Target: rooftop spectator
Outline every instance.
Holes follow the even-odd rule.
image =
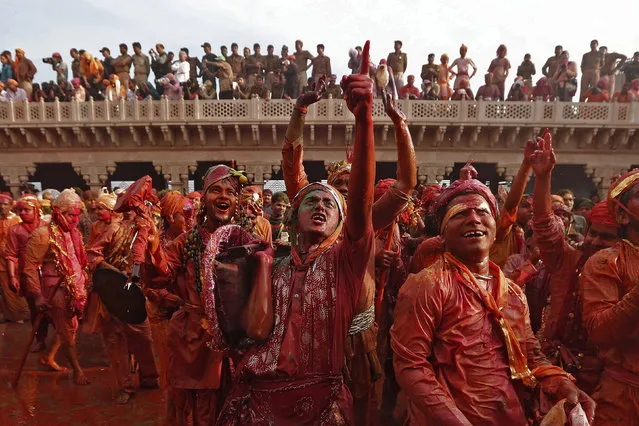
[[[260,71],[258,73],[263,74],[266,64],[264,55],[261,54],[261,47],[259,43],[254,43],[253,48],[254,53],[251,55],[252,61],[259,65]]]
[[[542,74],[548,78],[551,79],[554,75],[556,71],[559,64],[559,60],[560,56],[563,51],[563,48],[560,44],[555,47],[555,52],[554,56],[549,57],[545,63],[542,68]]]
[[[362,49],[360,45],[355,48],[351,48],[349,51],[349,56],[348,67],[351,71],[351,74],[358,74],[361,64],[361,59]]]
[[[137,95],[138,93],[138,99],[143,100],[150,98],[154,100],[159,100],[160,96],[154,86],[149,81],[138,86]]]
[[[605,102],[609,101],[608,82],[605,77],[600,79],[600,80],[596,86],[586,91],[583,96],[583,101],[588,102]]]
[[[219,47],[221,48],[220,49],[221,55],[226,61],[228,58],[228,50],[227,46],[223,45]]]
[[[149,49],[149,54],[151,58],[151,69],[153,70],[156,82],[171,72],[171,63],[168,57],[168,55],[162,43],[157,43],[155,49]]]
[[[81,82],[80,78],[76,77],[74,77],[71,82],[74,92],[74,98],[78,101],[82,102],[86,101],[86,92],[84,88],[81,84]]]
[[[231,43],[231,55],[227,57],[226,61],[227,60],[231,66],[234,76],[242,75],[244,66],[244,58],[238,54],[238,47],[237,43]]]
[[[462,100],[470,100],[470,101],[474,100],[473,93],[469,86],[469,80],[462,80],[459,87],[456,90],[455,88],[451,100],[457,101]]]
[[[635,101],[637,96],[632,92],[630,83],[625,83],[620,91],[614,93],[612,100],[614,102],[627,103]]]
[[[508,101],[516,101],[520,102],[524,101],[528,101],[530,97],[527,87],[525,85],[523,77],[517,76],[514,82],[509,91],[508,95],[506,99]]]
[[[600,80],[601,56],[598,52],[598,40],[592,40],[590,44],[590,51],[583,55],[581,65],[582,77],[580,87],[581,91],[580,94],[581,98],[585,92],[592,87],[596,86],[599,80]]]
[[[532,90],[532,96],[533,100],[537,100],[548,101],[553,97],[553,90],[551,86],[547,77],[544,76],[539,79],[535,85]]]
[[[6,83],[10,79],[15,79],[14,63],[11,57],[11,51],[4,51],[0,56],[0,60],[2,64],[2,68],[0,72],[0,82]]]
[[[456,76],[453,89],[456,90],[461,88],[461,82],[464,81],[468,83],[464,89],[470,88],[470,80],[477,73],[477,68],[475,64],[472,59],[466,57],[468,49],[466,45],[462,44],[459,51],[460,53],[460,57],[454,60],[450,67],[452,74]],[[473,73],[469,75],[468,71],[471,66],[473,69]],[[455,66],[457,68],[455,72],[452,72],[452,70]]]
[[[293,56],[289,56],[286,60],[283,61],[283,67],[282,72],[285,79],[285,87],[284,85],[285,97],[295,99],[300,95],[299,76],[299,71],[297,65]]]
[[[198,95],[199,99],[206,100],[213,100],[217,99],[217,94],[213,86],[213,84],[211,80],[206,80],[200,88],[200,91]]]
[[[414,85],[415,79],[415,75],[409,75],[407,78],[407,84],[400,88],[398,95],[399,99],[410,99],[415,100],[420,98],[420,90]]]
[[[625,78],[626,83],[632,82],[634,80],[639,78],[639,51],[634,52],[632,60],[627,62],[623,65],[622,70],[624,72]]]
[[[622,67],[628,56],[615,52],[608,52],[608,48],[605,46],[600,46],[599,51],[601,58],[601,69],[600,74],[601,78],[608,78],[608,89],[610,94],[615,92],[616,81],[615,75],[618,70]]]
[[[52,69],[56,74],[56,79],[58,84],[63,81],[68,81],[68,66],[63,62],[61,54],[56,52],[52,54],[51,58],[44,58],[42,61],[51,65]]]
[[[255,84],[251,87],[250,92],[250,97],[256,97],[263,100],[270,100],[270,93],[268,89],[267,89],[265,85],[263,76],[259,75],[256,78]]]
[[[276,73],[271,86],[271,99],[285,99],[285,79],[281,73]]]
[[[517,72],[517,76],[522,76],[525,87],[532,91],[532,78],[536,73],[536,69],[534,64],[531,60],[531,56],[528,52],[527,54],[525,54],[523,62],[518,66]]]
[[[172,71],[177,82],[181,84],[185,83],[189,80],[190,76],[190,65],[186,51],[181,50],[179,53],[179,61],[171,66]]]
[[[250,48],[246,47],[243,49],[244,61],[244,66],[243,75],[246,81],[249,88],[253,87],[255,84],[257,76],[261,74],[262,68],[262,64],[255,56],[250,53]],[[256,44],[257,47],[260,48],[259,44]],[[260,53],[260,57],[262,56]]]
[[[19,102],[28,101],[29,98],[25,90],[19,86],[18,82],[14,79],[9,79],[6,84],[6,89],[3,96],[2,101],[7,102]]]
[[[81,65],[80,69],[81,75],[86,87],[90,86],[94,86],[99,83],[102,79],[104,74],[104,68],[102,63],[96,59],[88,52],[84,52],[81,58]],[[105,51],[104,47],[102,50]],[[108,52],[108,49],[105,50]]]
[[[434,90],[432,82],[429,80],[423,80],[422,84],[422,88],[421,99],[426,100],[439,100],[439,95]]]
[[[557,92],[560,101],[567,102],[571,102],[572,98],[575,94],[577,89],[577,68],[575,63],[569,60],[569,51],[563,51],[558,62],[558,67],[553,78],[554,83],[556,84]]]
[[[498,86],[500,93],[499,100],[504,100],[505,90],[505,82],[508,76],[511,65],[509,61],[506,57],[507,53],[507,47],[502,43],[498,48],[496,53],[497,57],[491,61],[488,72],[493,74],[493,84]]]
[[[276,74],[279,74],[281,70],[281,60],[278,56],[274,54],[274,45],[267,45],[267,54],[262,61],[264,61],[265,83],[268,89],[271,90],[272,88],[272,84],[275,78]]]
[[[31,98],[30,97],[31,102],[40,102],[44,100],[44,95],[41,88],[40,84],[36,83],[33,84],[33,89],[32,93]],[[2,84],[1,81],[0,84]]]
[[[20,87],[25,90],[29,98],[31,96],[32,88],[32,82],[34,77],[37,72],[37,69],[31,60],[26,57],[23,49],[18,48],[16,51],[15,67],[14,69],[17,81]]]
[[[187,100],[193,100],[197,98],[200,92],[200,86],[197,80],[193,80],[189,79],[184,85],[183,89],[184,93],[184,99]]]
[[[134,79],[130,79],[129,82],[128,87],[126,91],[126,100],[128,101],[132,101],[137,99],[138,98],[137,93],[137,85]]]
[[[219,67],[213,64],[217,61],[217,57],[212,52],[210,43],[206,42],[201,45],[202,49],[203,47],[204,54],[201,61],[201,70],[202,80],[203,84],[210,81],[213,92],[217,96],[216,77],[215,75]]]
[[[250,98],[250,89],[247,85],[244,78],[240,76],[238,77],[237,78],[236,85],[234,85],[234,98],[237,99],[241,99],[245,100]]]
[[[195,56],[191,58],[189,48],[183,47],[179,50],[186,53],[186,59],[189,63],[190,68],[189,69],[189,80],[193,81],[197,81],[197,79],[202,73],[202,65],[200,59]]]
[[[163,95],[167,97],[170,100],[179,100],[183,98],[183,91],[182,87],[175,77],[172,73],[168,73],[160,80],[163,90]]]
[[[128,80],[127,82],[127,86],[123,85],[118,75],[116,74],[112,74],[109,80],[104,80],[103,84],[105,88],[105,98],[112,102],[118,102],[122,99],[126,99],[127,94]]]
[[[213,62],[213,66],[218,68],[215,75],[219,80],[220,87],[219,99],[233,99],[233,77],[234,77],[231,66],[222,56],[217,57],[215,62]]]
[[[397,90],[404,86],[404,74],[407,68],[407,54],[401,51],[403,44],[401,40],[395,40],[394,45],[394,51],[389,54],[386,60],[389,67],[391,67]]]
[[[434,63],[435,55],[434,53],[430,53],[427,58],[428,63],[422,65],[420,77],[423,79],[421,80],[437,81],[439,74],[439,66]]]
[[[71,67],[72,73],[73,78],[79,78],[81,77],[80,68],[80,55],[77,48],[73,48],[71,49],[70,50],[70,55],[72,59]]]
[[[105,79],[109,79],[110,75],[115,74],[115,68],[113,64],[114,59],[111,55],[110,49],[107,47],[103,47],[100,51],[103,57],[102,63],[103,71],[103,76]]]
[[[306,72],[313,62],[314,58],[311,53],[307,50],[303,50],[303,44],[302,40],[295,40],[295,58],[294,60],[297,66],[298,78],[298,88],[301,94],[308,85],[308,77]]]
[[[132,60],[133,65],[134,69],[134,79],[137,85],[147,82],[150,74],[151,69],[150,65],[150,61],[149,57],[142,52],[141,44],[138,42],[134,42],[132,45],[134,53]]]
[[[452,77],[449,69],[449,57],[447,54],[443,54],[440,59],[438,78],[439,92],[439,96],[441,100],[448,100],[452,95],[452,91],[450,87],[449,81]]]
[[[322,77],[329,78],[332,73],[330,57],[329,57],[324,54],[325,46],[322,44],[317,44],[317,55],[313,61],[312,77],[315,84]]]
[[[501,95],[499,87],[493,83],[493,74],[488,72],[485,76],[485,84],[480,87],[477,92],[476,97],[478,100],[491,101],[500,99],[502,95]]]
[[[130,70],[132,63],[132,57],[128,53],[128,48],[126,44],[122,43],[119,46],[120,55],[112,63],[115,69],[115,73],[118,75],[120,83],[126,88],[128,86],[128,82],[130,78]]]
[[[341,86],[337,82],[337,75],[331,74],[326,87],[326,91],[324,93],[324,98],[329,98],[329,95],[333,99],[342,99],[343,95],[342,94]]]

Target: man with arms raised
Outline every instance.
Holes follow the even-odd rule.
[[[532,333],[526,300],[518,286],[506,279],[499,267],[489,261],[490,248],[495,239],[497,208],[495,198],[487,187],[477,180],[474,168],[465,166],[461,178],[442,191],[435,205],[435,211],[445,246],[445,252],[430,267],[410,276],[400,291],[395,312],[395,322],[391,332],[396,379],[408,399],[408,425],[527,425],[527,415],[523,397],[538,386],[554,400],[566,398],[572,403],[582,402],[591,420],[594,415],[594,403],[572,383],[569,375],[559,368],[551,365],[541,352],[538,341]]]

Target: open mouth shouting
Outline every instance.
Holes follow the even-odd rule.
[[[214,205],[215,209],[217,215],[223,216],[227,216],[231,214],[231,204],[227,201],[223,200],[219,200],[221,201],[217,201]]]
[[[488,234],[484,231],[476,230],[472,230],[474,231],[469,231],[463,234],[463,238],[467,240],[477,240],[482,238]]]
[[[311,218],[312,221],[314,225],[320,226],[326,224],[327,220],[326,215],[323,213],[314,213]]]

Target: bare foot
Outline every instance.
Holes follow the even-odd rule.
[[[84,374],[83,372],[75,372],[74,375],[74,383],[77,385],[86,385],[90,384],[89,380],[87,378]]]
[[[45,343],[43,342],[34,341],[31,347],[30,346],[30,351],[31,353],[35,353],[40,352],[45,349]]]
[[[118,404],[123,405],[128,403],[132,396],[132,393],[127,392],[125,391],[121,391],[119,395],[117,396],[115,400],[116,404]]]
[[[64,372],[68,370],[67,368],[61,366],[54,361],[56,360],[45,358],[47,357],[42,357],[40,360],[40,364],[49,368],[53,371],[58,372]]]

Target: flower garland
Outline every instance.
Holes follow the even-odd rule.
[[[196,224],[188,236],[183,251],[183,267],[186,268],[187,263],[190,259],[194,262],[195,272],[196,288],[198,295],[201,295],[204,278],[204,272],[202,267],[201,256],[204,249],[204,243],[199,229],[199,225]]]
[[[54,261],[57,271],[63,278],[62,286],[67,290],[67,306],[74,315],[82,315],[87,299],[86,293],[83,294],[79,289],[75,281],[73,268],[70,264],[70,260],[69,255],[59,242],[64,241],[64,237],[59,228],[56,224],[51,223],[50,228],[49,245],[54,255]],[[86,266],[83,271],[87,273]]]

